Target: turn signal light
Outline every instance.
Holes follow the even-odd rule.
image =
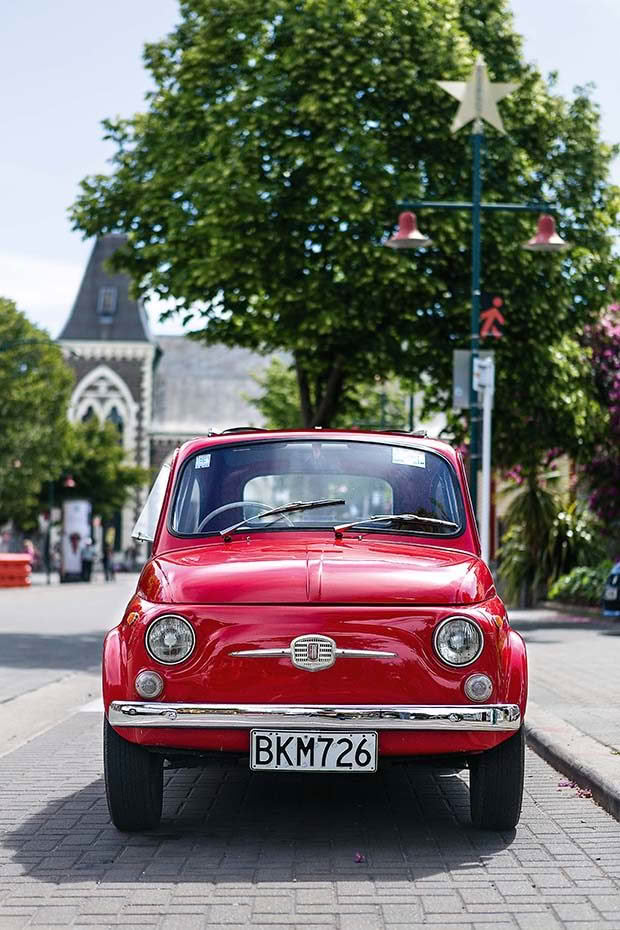
[[[157,672],[151,671],[142,671],[137,676],[135,680],[135,686],[136,690],[140,696],[146,699],[152,699],[156,698],[162,693],[164,685],[163,679]]]
[[[464,690],[467,697],[471,700],[481,703],[486,702],[490,697],[493,691],[493,684],[490,678],[484,674],[475,674],[468,677],[464,685]]]

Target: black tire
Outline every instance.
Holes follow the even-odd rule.
[[[523,791],[525,746],[524,729],[522,726],[519,731],[497,746],[470,759],[470,807],[472,823],[478,828],[490,830],[508,830],[515,827],[520,818]]]
[[[120,830],[129,832],[152,829],[158,826],[161,817],[163,794],[163,757],[124,739],[104,719],[104,767],[107,803],[113,824]]]

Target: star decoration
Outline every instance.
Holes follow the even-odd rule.
[[[501,132],[505,132],[501,117],[497,107],[498,102],[518,87],[518,83],[508,82],[491,82],[488,77],[486,65],[483,58],[479,56],[471,76],[467,82],[447,81],[437,81],[439,86],[459,101],[460,105],[451,127],[451,132],[455,133],[472,120],[485,120]]]

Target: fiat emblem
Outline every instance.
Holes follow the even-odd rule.
[[[292,664],[297,667],[309,671],[316,671],[328,668],[334,664],[336,657],[336,644],[334,640],[326,636],[315,634],[311,634],[295,638],[290,645]]]

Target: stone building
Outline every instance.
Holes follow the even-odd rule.
[[[60,345],[69,350],[67,361],[75,371],[76,381],[70,402],[69,417],[75,422],[93,417],[117,425],[128,462],[156,470],[180,443],[195,436],[240,425],[262,425],[260,414],[247,398],[257,395],[258,389],[252,375],[263,370],[270,360],[243,349],[231,349],[221,346],[207,347],[184,336],[153,336],[142,302],[131,299],[129,276],[108,272],[105,262],[125,240],[122,235],[106,235],[96,240],[70,315],[59,337]],[[116,549],[124,549],[131,544],[131,530],[143,501],[138,499],[124,509],[117,532]]]

